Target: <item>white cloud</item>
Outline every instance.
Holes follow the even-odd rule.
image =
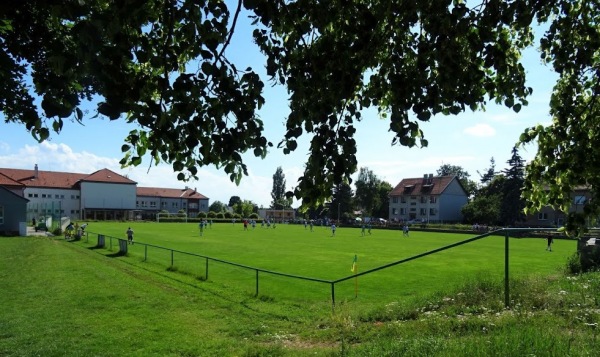
[[[81,173],[91,173],[104,168],[109,169],[129,178],[138,183],[138,186],[173,188],[182,188],[186,186],[197,189],[201,193],[209,198],[211,203],[218,200],[227,204],[231,196],[238,196],[245,200],[249,200],[259,205],[269,206],[271,201],[272,176],[262,176],[254,174],[252,170],[248,170],[249,176],[244,176],[238,187],[231,182],[228,175],[214,168],[200,168],[198,175],[199,179],[188,182],[179,181],[171,166],[167,164],[149,167],[149,161],[145,160],[139,167],[120,168],[119,159],[98,156],[88,152],[74,152],[68,144],[45,142],[38,145],[26,145],[15,152],[9,152],[5,155],[0,155],[0,167],[32,170],[36,163],[40,170],[51,171]],[[301,168],[286,168],[285,172],[288,190],[295,184],[301,172]]]
[[[463,132],[468,135],[478,137],[491,137],[495,136],[496,132],[496,131],[491,125],[481,123],[464,129]]]

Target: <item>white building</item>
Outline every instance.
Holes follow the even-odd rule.
[[[462,221],[462,214],[461,209],[468,201],[468,194],[456,176],[439,176],[435,177],[431,174],[422,176],[424,178],[411,178],[403,179],[389,194],[390,201],[389,206],[389,218],[393,221],[403,221],[416,220],[428,222],[458,222]]]
[[[184,190],[153,188],[138,188],[137,183],[108,169],[103,169],[90,174],[44,171],[38,170],[37,164],[33,170],[0,168],[0,173],[11,180],[11,187],[22,185],[23,197],[30,201],[27,204],[27,220],[48,216],[56,218],[63,217],[69,217],[75,220],[121,220],[132,219],[140,215],[140,212],[153,216],[162,209],[166,209],[171,213],[176,213],[181,209],[185,209],[189,216],[193,216],[201,211],[208,211],[208,199],[194,190]],[[170,202],[174,199],[170,193],[178,191],[177,206],[168,203],[166,208],[162,208],[163,202]],[[157,202],[159,208],[149,205],[143,208],[140,203],[147,201]],[[145,196],[138,197],[138,190]]]

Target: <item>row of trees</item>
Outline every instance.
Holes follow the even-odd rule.
[[[465,171],[459,178],[471,196],[469,203],[463,207],[462,211],[465,221],[472,223],[495,225],[512,226],[525,219],[524,211],[525,201],[522,196],[525,180],[525,162],[518,153],[518,149],[514,147],[510,158],[507,162],[508,168],[496,173],[494,157],[490,158],[490,166],[480,174],[479,183],[469,180],[469,175]],[[439,175],[441,170],[437,170]]]
[[[497,172],[494,158],[490,158],[490,166],[481,172],[478,171],[479,182],[472,180],[471,175],[460,166],[444,164],[436,172],[437,176],[456,175],[470,198],[469,202],[462,211],[466,222],[494,225],[513,225],[525,219],[524,212],[525,202],[521,195],[524,185],[525,163],[519,154],[517,147],[514,147],[507,169]],[[349,183],[345,182],[334,187],[330,203],[314,207],[306,212],[305,218],[317,218],[328,217],[336,220],[351,221],[358,216],[387,218],[389,213],[389,194],[393,188],[391,184],[381,179],[369,168],[361,168],[355,184],[355,192]],[[250,217],[258,212],[258,206],[251,201],[242,199],[238,196],[232,196],[227,205],[219,201],[213,202],[209,208],[209,218],[223,218]],[[282,168],[278,167],[273,176],[272,200],[270,209],[292,209],[292,200],[286,196],[286,180]]]
[[[209,213],[226,213],[231,211],[227,208],[231,207],[232,212],[242,217],[251,217],[252,214],[258,213],[259,206],[250,200],[243,200],[238,196],[231,196],[231,197],[227,205],[222,202],[218,201],[213,202],[209,207]],[[278,167],[273,176],[273,186],[271,194],[272,199],[271,206],[268,208],[277,210],[286,209],[292,209],[293,199],[286,197],[286,184],[285,175],[281,167]],[[234,217],[225,217],[228,218],[236,218]]]

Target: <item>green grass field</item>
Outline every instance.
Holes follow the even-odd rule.
[[[349,276],[354,254],[358,255],[360,272],[472,237],[464,235],[411,232],[407,239],[399,231],[373,230],[371,236],[361,237],[359,229],[339,229],[334,239],[326,228],[317,226],[312,234],[301,226],[278,225],[273,231],[259,228],[245,233],[241,224],[214,225],[201,236],[194,224],[131,223],[137,235],[128,256],[118,256],[116,241],[105,249],[95,248],[97,233],[124,238],[128,224],[91,222],[89,241],[66,242],[59,237],[0,238],[0,356],[403,356],[594,356],[600,347],[597,336],[600,319],[600,274],[592,273],[573,277],[563,275],[567,259],[575,252],[575,241],[555,240],[553,253],[547,252],[544,239],[510,239],[511,308],[504,308],[504,237],[490,237],[358,278],[358,299],[354,295],[354,278],[336,287],[336,307],[332,309],[329,285],[260,274],[260,295],[255,297],[255,271],[209,262],[209,280],[204,281],[205,259],[175,253],[172,268],[170,251],[144,246],[150,244],[212,257],[264,269],[328,280]]]
[[[473,237],[473,235],[413,231],[405,238],[400,231],[375,229],[363,236],[359,228],[338,228],[334,238],[329,227],[314,226],[313,232],[301,225],[279,225],[274,229],[257,227],[244,232],[243,224],[215,224],[204,230],[202,237],[196,224],[176,223],[98,223],[89,226],[89,243],[96,244],[96,233],[124,239],[127,227],[131,225],[135,232],[136,245],[129,246],[129,258],[159,264],[171,267],[171,252],[152,247],[145,249],[143,243],[206,256],[257,268],[294,275],[331,281],[350,276],[354,255],[358,256],[359,272],[372,269]],[[429,293],[461,284],[477,276],[486,276],[504,279],[504,237],[490,236],[483,239],[357,278],[360,302],[380,304]],[[530,274],[553,274],[564,268],[565,260],[576,251],[575,241],[555,240],[553,253],[545,251],[546,243],[544,239],[510,239],[509,268],[511,276],[522,276]],[[268,274],[260,273],[259,294],[274,298],[305,300],[331,300],[330,284],[311,282]],[[249,292],[255,292],[255,271],[218,263],[211,260],[209,264],[209,280],[225,285],[234,286]],[[173,256],[173,267],[179,271],[201,277],[206,275],[205,259],[175,252]],[[356,281],[353,279],[335,285],[336,300],[355,300]]]

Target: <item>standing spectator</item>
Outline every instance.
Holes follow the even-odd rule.
[[[548,234],[547,239],[547,246],[546,250],[552,252],[552,248],[553,238],[551,234]]]
[[[332,233],[332,237],[335,236],[336,228],[335,224],[334,222],[331,226]]]
[[[134,231],[130,228],[132,227],[128,227],[127,231],[126,232],[128,240],[128,243],[133,245],[133,241]]]

